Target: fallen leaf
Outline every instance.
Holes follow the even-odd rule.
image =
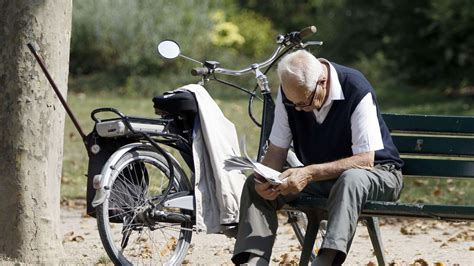
[[[72,240],[72,236],[73,238],[74,233],[75,232],[71,231],[69,232],[65,234],[64,234],[62,243],[69,242],[73,241]]]
[[[432,193],[433,193],[433,195],[438,197],[442,195],[442,192],[440,188],[439,187],[435,187],[435,188]]]
[[[446,226],[443,224],[438,222],[434,222],[436,223],[433,223],[432,227],[436,229],[442,230],[446,229]]]
[[[401,227],[400,232],[404,235],[416,235],[416,234],[413,229],[414,228],[410,228],[406,226],[402,226],[404,227]]]
[[[469,248],[470,251],[474,251],[474,246],[472,246],[470,247]]]
[[[281,264],[285,264],[287,261],[289,257],[289,254],[287,253],[285,253],[280,256],[280,260],[279,260]]]
[[[427,266],[428,266],[428,264],[425,260],[420,258],[421,259],[417,259],[414,263],[414,265]]]
[[[423,186],[428,184],[428,180],[415,179],[414,184],[417,186]]]
[[[376,263],[375,263],[371,261],[367,263],[367,266],[376,266]]]
[[[160,252],[160,254],[163,258],[168,252],[175,250],[177,243],[177,239],[173,236],[169,238],[166,244],[162,249]],[[138,240],[140,241],[140,237]],[[142,239],[141,241],[143,241]]]
[[[82,236],[78,235],[79,236],[74,236],[72,239],[72,241],[77,242],[82,242],[86,239]]]
[[[434,266],[444,266],[446,265],[442,262],[436,262],[435,261]]]
[[[302,250],[300,246],[292,246],[294,247],[290,247],[290,252],[301,251]]]

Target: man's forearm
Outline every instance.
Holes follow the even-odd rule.
[[[262,162],[262,164],[263,164],[273,169],[278,171],[282,171],[284,164],[285,164],[287,155],[288,149],[281,148],[274,145],[270,143],[269,147]]]
[[[319,181],[338,178],[345,170],[351,169],[369,169],[373,167],[374,161],[374,152],[368,152],[355,155],[350,157],[327,163],[310,165],[305,167],[310,171],[312,177],[312,181]]]

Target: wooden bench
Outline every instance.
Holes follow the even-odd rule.
[[[417,115],[383,114],[384,120],[389,128],[394,142],[398,149],[405,164],[402,170],[404,177],[443,178],[474,178],[474,117],[448,116]],[[432,219],[461,221],[474,220],[474,206],[394,202],[368,201],[361,212],[361,219],[365,220],[369,234],[379,265],[386,265],[387,261],[384,256],[382,241],[377,216],[428,218]],[[326,212],[326,199],[311,197],[301,197],[288,205],[306,213],[308,220],[308,224],[300,260],[300,265],[307,265],[313,255],[313,247],[318,231],[320,222]]]

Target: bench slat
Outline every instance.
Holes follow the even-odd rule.
[[[363,213],[367,215],[382,215],[393,216],[395,215],[407,217],[417,217],[434,218],[451,219],[474,220],[474,206],[460,205],[447,205],[425,204],[388,202],[369,201],[365,206]]]
[[[383,118],[390,130],[415,131],[445,132],[454,133],[474,133],[474,117],[454,116],[440,116],[395,114],[383,114]]]
[[[474,206],[458,205],[421,204],[417,203],[404,203],[394,202],[372,201],[368,201],[362,211],[362,216],[399,216],[408,217],[431,218],[457,220],[474,220]],[[291,202],[288,205],[301,209],[309,208],[310,209],[318,208],[327,211],[327,199],[308,196],[303,196]]]
[[[470,178],[474,177],[474,161],[464,160],[450,160],[419,158],[403,158],[405,164],[402,170],[403,175],[429,176],[434,177],[461,177]]]
[[[474,155],[474,138],[456,137],[457,138],[447,137],[421,136],[395,136],[391,135],[393,140],[400,153],[427,154],[459,155]]]

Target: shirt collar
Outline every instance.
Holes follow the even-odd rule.
[[[330,84],[330,90],[329,94],[328,99],[324,105],[323,106],[329,105],[332,101],[339,100],[343,100],[345,99],[339,79],[336,70],[328,60],[323,58],[322,58],[317,59],[321,62],[326,63],[329,65],[330,70],[329,74]]]

